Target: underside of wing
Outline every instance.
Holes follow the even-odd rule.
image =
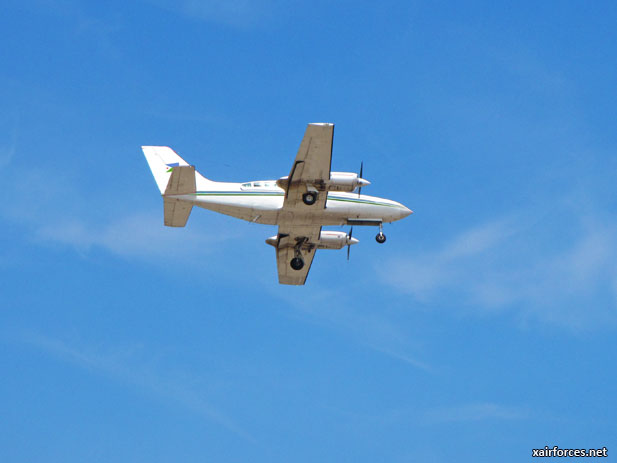
[[[290,173],[287,178],[286,195],[283,208],[293,209],[297,207],[324,208],[326,203],[327,194],[325,190],[325,184],[330,178],[332,148],[334,124],[324,123],[308,125]],[[303,202],[303,195],[312,192],[316,195],[316,203],[309,205]]]
[[[300,270],[295,270],[291,267],[290,263],[294,256],[294,248],[283,248],[281,249],[277,249],[277,263],[279,282],[280,284],[293,285],[304,285],[314,257],[316,249],[303,253],[304,265]]]
[[[315,254],[316,248],[315,244],[319,239],[321,228],[320,226],[304,226],[300,227],[286,226],[280,226],[276,247],[279,283],[290,285],[304,285],[310,269]],[[297,268],[299,261],[295,261],[296,269],[292,265],[292,260],[299,258],[302,263],[301,268]]]

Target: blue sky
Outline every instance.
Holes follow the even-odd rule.
[[[533,448],[556,445],[568,448],[616,448],[617,249],[616,8],[612,2],[325,2],[146,0],[132,2],[6,1],[0,18],[1,60],[0,166],[3,172],[0,334],[0,458],[10,462],[329,461],[527,461]],[[376,245],[373,228],[353,230],[360,240],[347,263],[344,252],[320,251],[305,287],[285,287],[277,284],[274,250],[263,242],[277,230],[196,209],[184,230],[162,227],[162,203],[139,146],[168,144],[213,180],[244,181],[287,176],[307,122],[335,122],[333,169],[355,172],[363,160],[368,194],[399,200],[416,214],[386,228],[388,243]]]

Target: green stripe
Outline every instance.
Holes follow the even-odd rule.
[[[273,197],[280,196],[284,196],[284,193],[276,192],[207,192],[203,191],[194,193],[197,196],[268,196]],[[351,198],[335,197],[329,195],[327,199],[336,201],[362,204],[366,204],[389,207],[398,207],[397,205],[369,200],[360,198],[356,199]]]
[[[280,193],[276,192],[268,193],[261,192],[259,193],[237,192],[196,192],[195,195],[198,196],[284,196],[284,193]]]
[[[368,204],[380,206],[393,207],[398,207],[398,206],[391,204],[360,199],[343,198],[337,197],[328,197],[328,200],[332,200],[344,202],[348,202],[364,204]]]

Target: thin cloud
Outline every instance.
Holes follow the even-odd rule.
[[[617,224],[610,218],[602,220],[595,217],[582,217],[569,228],[569,237],[561,236],[558,249],[551,241],[560,231],[536,221],[521,217],[518,222],[511,217],[498,219],[465,231],[433,250],[422,254],[393,260],[386,266],[389,270],[383,281],[426,305],[439,305],[452,296],[464,306],[486,311],[517,309],[523,322],[536,319],[577,330],[614,322],[617,318],[615,283],[617,279]]]
[[[288,292],[276,292],[276,296],[284,300],[302,314],[318,324],[325,325],[348,334],[355,340],[368,348],[408,364],[416,368],[429,372],[434,372],[434,367],[410,354],[409,336],[405,335],[395,324],[379,314],[374,312],[363,312],[355,309],[341,301],[348,299],[348,294],[343,295],[331,290],[312,289],[310,294],[304,293],[302,297]],[[332,301],[340,301],[336,304],[332,304]]]
[[[185,262],[194,262],[218,248],[221,242],[238,238],[239,232],[225,229],[220,234],[205,233],[197,227],[173,228],[163,226],[162,204],[153,212],[121,209],[105,210],[93,209],[92,204],[103,203],[102,199],[83,193],[70,181],[57,172],[45,172],[34,169],[23,169],[15,168],[15,175],[4,179],[4,188],[13,192],[13,200],[0,204],[0,217],[19,225],[28,231],[28,236],[40,245],[69,246],[79,253],[84,254],[96,249],[102,249],[122,258],[138,258],[149,261],[181,259]],[[123,205],[126,201],[105,196],[104,201],[108,204]],[[123,197],[123,192],[118,190],[119,197]],[[193,216],[200,211],[193,211]]]
[[[88,349],[71,346],[60,340],[36,334],[23,335],[18,341],[36,348],[63,361],[113,380],[128,384],[152,396],[159,397],[180,404],[185,408],[206,418],[220,425],[246,440],[255,443],[255,438],[210,404],[204,399],[202,394],[186,387],[184,383],[193,381],[178,382],[171,379],[178,376],[177,371],[172,375],[165,375],[153,370],[151,366],[152,362],[147,359],[140,358],[141,349],[129,348],[124,350],[104,353]]]
[[[18,120],[14,123],[14,127],[10,133],[8,140],[4,140],[0,142],[0,167],[5,167],[9,165],[13,159],[15,155],[17,147],[18,125],[19,127]]]
[[[185,258],[196,255],[201,256],[214,249],[219,241],[230,238],[228,234],[215,237],[198,232],[193,229],[176,230],[162,225],[162,215],[136,213],[135,215],[123,217],[102,225],[89,224],[79,219],[69,219],[52,224],[45,224],[38,227],[35,233],[36,239],[40,242],[47,242],[58,243],[70,246],[83,253],[97,247],[105,249],[119,256],[126,257],[139,257],[145,259],[157,259],[163,257]]]
[[[120,26],[96,17],[89,13],[90,8],[84,8],[83,2],[72,0],[20,0],[18,3],[20,9],[25,9],[34,12],[38,15],[43,14],[49,15],[54,19],[61,18],[69,24],[69,31],[73,32],[82,41],[84,37],[93,40],[94,44],[102,55],[110,59],[116,59],[122,55],[122,48],[117,46],[113,43]]]
[[[421,300],[425,301],[430,299],[436,291],[449,281],[460,279],[459,273],[463,270],[457,264],[473,258],[500,244],[508,237],[515,233],[515,229],[511,220],[500,219],[493,222],[481,225],[465,231],[446,243],[440,248],[434,251],[413,259],[395,260],[390,263],[387,281],[405,292],[409,292]]]
[[[218,23],[241,28],[254,26],[264,21],[270,14],[274,7],[271,1],[265,0],[232,0],[228,1],[216,0],[183,0],[179,1],[159,0],[150,0],[151,4],[156,6],[182,15],[189,18],[197,20]]]
[[[519,420],[528,418],[529,412],[525,409],[514,407],[510,407],[488,402],[486,403],[472,403],[459,406],[438,408],[427,411],[424,416],[426,422],[431,423],[448,423],[493,420]]]
[[[9,165],[15,154],[16,150],[16,144],[15,140],[8,145],[0,146],[0,167],[5,167]]]

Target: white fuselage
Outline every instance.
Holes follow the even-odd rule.
[[[198,182],[195,193],[174,196],[179,199],[192,202],[196,206],[260,224],[280,225],[293,222],[294,225],[345,225],[349,219],[370,220],[385,222],[392,222],[403,218],[411,214],[410,210],[396,201],[355,193],[341,192],[319,192],[327,195],[326,207],[322,209],[315,205],[302,207],[292,211],[282,211],[286,191],[277,186],[274,180],[243,183],[207,182]]]

